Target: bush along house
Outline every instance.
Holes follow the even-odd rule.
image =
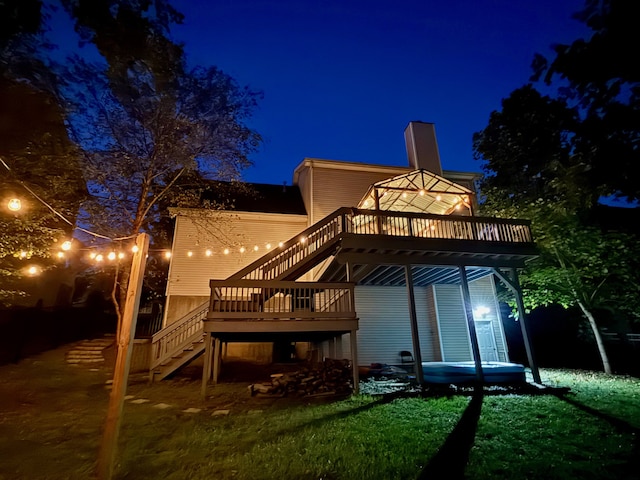
[[[241,359],[264,363],[301,359],[346,358],[351,361],[355,389],[358,384],[358,367],[376,363],[408,366],[424,384],[429,366],[470,362],[475,378],[482,381],[491,370],[483,366],[506,364],[509,359],[495,288],[496,278],[512,290],[521,306],[516,269],[536,253],[528,221],[475,216],[475,173],[442,171],[433,123],[410,122],[405,131],[409,167],[386,166],[307,158],[293,171],[293,186],[254,184],[252,195],[240,196],[229,210],[172,209],[175,227],[162,330],[153,336],[151,350],[151,378],[161,379],[204,352],[203,394],[209,382],[216,382],[226,360]],[[522,328],[534,379],[540,382],[523,321]]]

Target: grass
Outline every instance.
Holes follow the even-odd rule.
[[[499,394],[474,395],[472,391],[447,396],[391,395],[361,395],[334,401],[323,400],[263,399],[248,396],[245,383],[231,383],[210,388],[211,396],[204,402],[200,400],[198,379],[181,378],[151,386],[138,382],[129,387],[129,393],[151,400],[147,404],[125,404],[116,477],[120,479],[365,479],[473,478],[478,479],[627,479],[640,478],[638,435],[640,428],[640,380],[581,371],[542,370],[543,380],[546,385],[571,388],[570,393],[554,395]],[[90,479],[108,396],[103,382],[108,373],[56,367],[54,360],[40,359],[0,368],[0,378],[9,380],[0,386],[0,479]],[[212,416],[217,409],[230,409],[228,416]],[[201,407],[200,413],[184,413],[185,407]],[[161,402],[174,404],[165,410],[152,407]]]
[[[136,433],[150,424],[129,425],[127,436],[139,439],[135,448],[128,449],[120,471],[123,478],[144,478],[152,464],[156,471],[164,471],[167,479],[194,478],[286,479],[316,478],[329,479],[383,479],[426,478],[460,478],[463,473],[469,478],[605,479],[634,478],[638,464],[633,462],[635,437],[632,427],[622,432],[608,421],[554,396],[505,395],[477,399],[460,396],[437,398],[397,398],[389,402],[371,397],[357,397],[328,405],[299,407],[274,412],[189,422],[172,431],[166,419],[155,418],[154,426],[167,430],[142,438]],[[612,404],[620,401],[613,389],[608,399]],[[640,391],[638,383],[626,382],[625,387]],[[179,460],[173,455],[167,452],[179,452]],[[571,383],[571,373],[563,376]],[[615,388],[610,380],[604,381]]]

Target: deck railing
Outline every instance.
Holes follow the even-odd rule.
[[[504,243],[533,243],[529,221],[522,220],[464,216],[411,213],[388,211],[367,210],[351,208],[340,208],[326,218],[307,229],[230,277],[232,279],[266,280],[279,278],[289,270],[319,250],[329,248],[336,243],[342,234],[383,235],[403,237],[438,239],[465,240]]]
[[[151,370],[164,363],[177,354],[181,352],[192,343],[197,341],[203,336],[203,321],[207,315],[209,304],[208,302],[190,312],[179,320],[164,328],[152,336],[151,357]]]
[[[308,319],[355,318],[354,284],[346,283],[235,280],[210,280],[211,298],[209,306],[208,320],[241,319]]]

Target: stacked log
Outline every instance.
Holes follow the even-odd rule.
[[[253,384],[248,387],[251,395],[275,397],[293,396],[302,397],[312,397],[338,395],[348,395],[353,391],[351,362],[347,359],[342,360],[325,358],[323,362],[311,365],[294,372],[272,374],[270,382],[266,382]]]

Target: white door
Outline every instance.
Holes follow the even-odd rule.
[[[476,321],[475,324],[481,360],[484,361],[498,361],[496,343],[491,321]]]

